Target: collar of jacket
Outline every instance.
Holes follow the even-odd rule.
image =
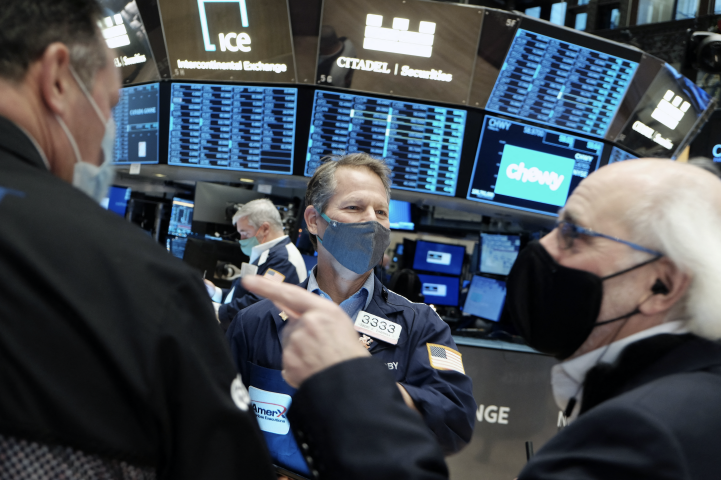
[[[27,163],[46,171],[47,170],[40,154],[30,138],[13,122],[5,117],[0,116],[0,149],[10,153]]]
[[[370,303],[365,311],[373,315],[390,320],[401,325],[403,329],[397,345],[392,345],[380,340],[374,339],[370,349],[371,354],[389,347],[397,346],[401,346],[406,342],[412,322],[405,320],[402,314],[407,309],[400,305],[389,302],[389,293],[387,288],[374,275],[374,293]],[[279,339],[282,344],[282,330],[287,322],[280,317],[280,311],[277,307],[273,306],[272,310],[272,317],[276,327],[276,331]],[[308,278],[298,286],[307,290]]]
[[[580,415],[605,401],[641,386],[669,375],[714,369],[721,369],[721,345],[692,334],[677,335],[673,334],[660,334],[631,344],[623,350],[614,363],[601,363],[590,370],[586,376]]]

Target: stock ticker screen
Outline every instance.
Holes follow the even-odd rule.
[[[466,112],[462,110],[403,101],[321,91],[316,91],[304,174],[311,177],[323,157],[334,154],[365,152],[377,157],[384,158],[392,171],[392,188],[450,196],[455,195],[466,117]]]
[[[159,117],[159,83],[154,83],[145,85],[122,88],[119,103],[113,108],[113,114],[116,125],[116,136],[114,148],[114,164],[129,164],[133,163],[152,164],[158,163],[159,158],[158,147]]]
[[[512,43],[486,106],[487,110],[560,127],[580,133],[601,137],[606,133],[638,66],[636,62],[519,28]]]
[[[565,203],[569,195],[581,181],[598,168],[603,150],[603,144],[599,141],[582,138],[487,115],[484,122],[467,199],[541,214],[554,215]]]
[[[172,87],[169,136],[169,164],[173,165],[282,174],[292,175],[295,124],[297,101],[297,89],[293,88],[174,83]]]

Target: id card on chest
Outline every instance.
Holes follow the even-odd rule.
[[[399,324],[366,312],[361,310],[358,314],[355,321],[354,326],[357,331],[366,335],[393,345],[397,344],[403,327]]]

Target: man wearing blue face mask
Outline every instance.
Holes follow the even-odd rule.
[[[300,253],[284,232],[281,218],[277,209],[269,199],[257,199],[244,204],[233,216],[233,221],[240,236],[240,247],[243,253],[249,257],[249,264],[243,267],[248,274],[260,275],[278,281],[296,285],[306,280],[307,274],[305,263]],[[205,280],[206,288],[213,301],[220,304],[218,311],[218,319],[225,330],[239,311],[263,299],[244,289],[240,278],[235,279],[230,289],[220,289],[208,280]]]
[[[390,236],[388,212],[390,192],[389,170],[383,161],[358,153],[331,160],[318,167],[307,188],[305,219],[318,253],[318,264],[301,287],[339,305],[355,325],[359,341],[376,361],[392,374],[407,406],[419,413],[440,444],[446,454],[457,452],[470,440],[475,420],[476,405],[472,395],[471,380],[464,372],[461,358],[448,327],[429,306],[412,302],[385,288],[372,272],[389,246]],[[295,390],[284,381],[281,372],[282,345],[280,340],[288,315],[265,300],[242,311],[236,316],[227,333],[238,369],[250,393],[252,404],[276,464],[286,469],[308,476],[317,466],[307,462],[303,441],[299,449],[293,438],[284,411],[289,407]],[[278,414],[269,413],[267,405],[281,406]],[[382,442],[383,432],[379,431],[377,442]],[[436,361],[443,356],[447,361]],[[345,317],[338,322],[348,322]]]

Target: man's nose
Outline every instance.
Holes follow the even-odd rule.
[[[378,221],[378,219],[375,208],[371,206],[368,206],[363,212],[363,214],[360,221],[362,222],[373,221]]]

